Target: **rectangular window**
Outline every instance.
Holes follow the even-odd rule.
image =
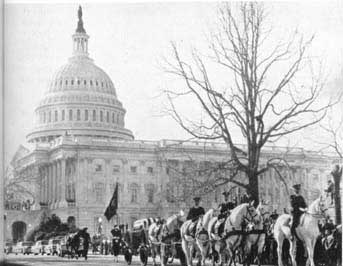
[[[49,111],[48,118],[48,122],[51,122],[51,111]]]
[[[131,166],[130,168],[130,172],[133,173],[137,173],[137,166]]]
[[[95,167],[95,171],[97,172],[101,172],[102,170],[102,165],[101,164],[97,164]]]
[[[88,121],[88,110],[85,110],[85,121]]]
[[[118,165],[114,165],[112,169],[113,174],[119,173],[120,171],[120,166]]]
[[[65,110],[62,110],[62,116],[61,120],[64,121],[65,119]]]
[[[109,123],[109,112],[107,112],[106,117],[106,122]]]
[[[93,110],[93,121],[96,121],[96,110]]]
[[[81,119],[81,113],[79,109],[77,111],[77,120],[80,121]]]
[[[153,167],[149,167],[148,166],[147,171],[149,174],[153,174]]]
[[[103,111],[100,111],[100,122],[103,122]]]
[[[58,113],[56,109],[55,114],[54,121],[57,122],[58,118]]]
[[[69,110],[69,120],[72,121],[73,111],[71,110]]]
[[[104,197],[105,191],[104,187],[105,187],[103,183],[96,183],[95,186],[94,191],[95,189],[95,194],[96,202],[102,203],[103,201],[104,203]]]

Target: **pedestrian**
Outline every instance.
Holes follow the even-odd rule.
[[[86,261],[88,257],[88,252],[89,246],[91,239],[89,233],[87,232],[88,228],[86,226],[81,232],[80,236],[83,238],[83,255],[85,258]]]

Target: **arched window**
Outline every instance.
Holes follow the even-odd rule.
[[[103,122],[103,111],[100,111],[100,121]]]
[[[93,121],[96,121],[96,110],[93,110]]]
[[[65,119],[65,110],[62,110],[62,116],[61,120],[64,121]]]
[[[46,123],[46,113],[44,111],[43,116],[43,123]]]
[[[131,202],[132,203],[137,203],[138,201],[138,197],[139,187],[136,183],[132,183],[130,186]]]
[[[90,80],[90,84],[92,87],[93,84],[92,80]]]
[[[48,118],[48,122],[51,122],[51,111],[49,111]]]
[[[56,109],[55,112],[54,121],[57,122],[58,120],[58,112]]]
[[[77,111],[77,120],[80,121],[81,119],[81,114],[79,108]]]
[[[119,124],[119,112],[117,115],[117,124]]]
[[[88,110],[85,110],[85,121],[88,121]]]
[[[73,85],[74,84],[74,80],[71,80],[71,85]]]
[[[113,112],[112,115],[112,123],[115,123],[115,116]]]
[[[84,85],[88,84],[87,83],[85,79],[84,81]]]
[[[73,113],[73,112],[70,108],[69,113],[69,120],[72,121]]]
[[[108,124],[109,122],[109,112],[107,110],[106,120]]]
[[[65,80],[65,85],[68,85],[68,80]]]
[[[80,80],[79,81],[78,79],[77,84],[80,85]]]
[[[104,87],[103,82],[101,82],[102,89]]]
[[[96,86],[98,86],[98,81],[96,81]]]

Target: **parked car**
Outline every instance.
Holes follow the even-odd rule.
[[[13,253],[17,254],[16,255],[21,253],[24,254],[30,254],[31,252],[31,247],[32,247],[34,243],[30,241],[25,241],[27,242],[18,242],[13,248]]]
[[[4,253],[7,254],[12,253],[13,249],[14,243],[10,242],[6,242],[5,245],[4,249]]]
[[[50,239],[47,246],[46,251],[47,249],[46,253],[49,255],[60,255],[61,251],[61,240],[59,239]]]
[[[69,254],[69,252],[67,248],[67,242],[68,236],[64,236],[66,237],[61,238],[61,242],[60,244],[61,248],[59,256],[64,257],[64,256]]]
[[[42,254],[42,255],[46,253],[46,249],[48,244],[48,240],[40,240],[36,242],[35,245],[33,245],[31,249],[32,253],[36,255],[41,254]]]
[[[34,242],[28,241],[24,242],[23,243],[23,252],[24,256],[26,253],[27,255],[31,254],[32,250],[31,252],[31,249],[34,244]]]

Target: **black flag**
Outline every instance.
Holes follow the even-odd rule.
[[[109,204],[105,211],[104,215],[107,219],[109,221],[113,216],[117,214],[118,202],[118,183],[116,183],[116,186],[113,195]]]

